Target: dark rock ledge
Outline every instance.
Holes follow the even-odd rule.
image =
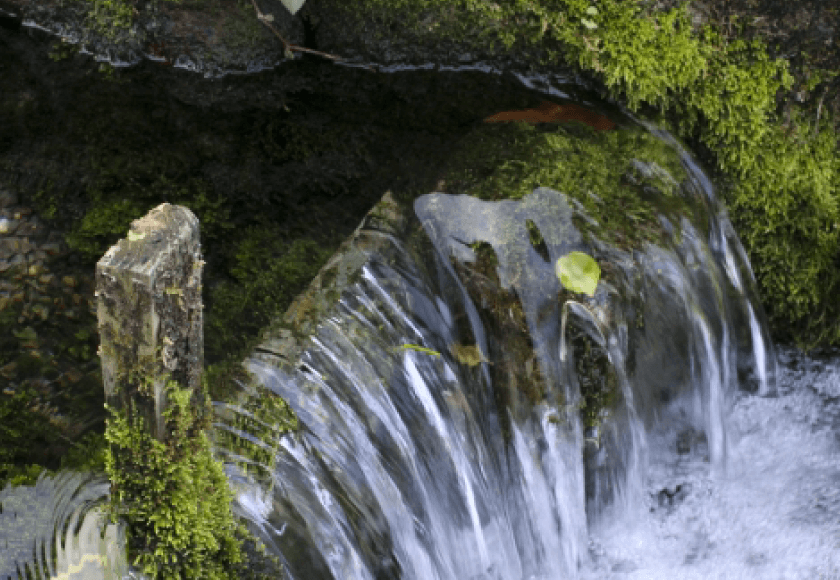
[[[132,12],[123,16],[114,9],[95,8],[99,3],[81,0],[0,0],[0,19],[6,27],[29,27],[45,31],[113,66],[128,66],[137,64],[145,59],[215,77],[234,72],[253,72],[276,66],[283,58],[283,44],[258,20],[251,2],[243,0],[225,0],[141,1],[123,5]],[[272,16],[274,27],[290,42],[298,44],[304,41],[304,28],[302,19],[293,17],[278,0],[261,0],[260,7],[261,13]]]

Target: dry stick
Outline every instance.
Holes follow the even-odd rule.
[[[312,53],[335,61],[342,61],[347,60],[342,57],[291,44],[279,33],[271,23],[271,20],[262,13],[257,5],[256,0],[252,0],[258,19],[265,24],[284,45],[284,53],[287,58],[292,58],[292,51]]]

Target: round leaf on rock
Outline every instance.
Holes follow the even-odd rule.
[[[558,259],[556,266],[556,273],[562,285],[569,290],[593,296],[600,277],[600,268],[595,260],[584,252],[572,252]]]

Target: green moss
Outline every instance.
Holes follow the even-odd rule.
[[[243,371],[238,377],[239,385],[247,385],[243,401],[239,401],[240,411],[235,412],[230,420],[224,420],[225,427],[214,430],[214,444],[232,453],[245,458],[245,462],[237,459],[236,464],[242,473],[253,476],[270,489],[273,485],[273,479],[270,471],[273,466],[282,434],[299,429],[299,422],[295,414],[284,400],[268,389],[264,388]],[[226,400],[237,400],[227,395]],[[217,373],[214,379],[221,378]]]
[[[59,62],[70,59],[79,52],[80,48],[76,45],[68,42],[63,39],[52,44],[50,52],[48,53],[48,57],[55,62]]]
[[[610,363],[606,352],[584,333],[578,331],[574,328],[569,328],[570,337],[569,343],[574,353],[574,361],[581,397],[581,416],[584,427],[594,427],[599,425],[606,415],[616,409],[616,403],[620,393],[617,376]]]
[[[118,31],[129,29],[133,23],[136,12],[134,5],[128,0],[77,0],[85,3],[90,7],[87,15],[89,27],[112,39],[117,36]],[[179,2],[182,0],[164,0],[172,2]]]
[[[549,130],[524,123],[486,125],[470,134],[453,157],[447,177],[447,190],[453,193],[468,193],[483,199],[518,199],[539,187],[549,187],[568,195],[579,202],[598,225],[582,220],[578,223],[582,230],[621,247],[636,247],[643,241],[661,241],[664,234],[652,199],[667,213],[675,213],[686,207],[686,202],[673,193],[676,186],[686,176],[677,155],[653,135],[636,128],[623,128],[613,131],[596,131],[584,125],[561,126]],[[667,170],[643,176],[638,169],[640,161]],[[663,205],[658,196],[652,197],[650,187],[662,193],[669,202]],[[536,245],[540,241],[529,231]]]
[[[232,253],[231,279],[225,280],[211,290],[209,302],[212,308],[207,318],[205,344],[208,360],[217,361],[230,358],[230,345],[239,344],[235,349],[240,361],[253,347],[259,330],[266,326],[272,318],[279,315],[297,294],[308,284],[332,253],[332,248],[323,248],[314,241],[302,239],[286,242],[280,232],[270,226],[253,226],[245,232]],[[253,341],[242,342],[242,336],[251,336]]]
[[[831,120],[825,119],[819,134],[797,119],[786,130],[774,115],[776,91],[791,84],[786,61],[768,59],[766,47],[759,41],[728,41],[708,27],[700,38],[688,40],[689,29],[683,9],[670,13],[664,32],[684,49],[668,51],[654,45],[639,46],[623,65],[617,60],[644,27],[653,25],[651,20],[628,29],[622,19],[605,21],[604,28],[594,31],[591,38],[567,31],[562,38],[576,50],[579,64],[600,74],[615,95],[624,97],[633,109],[643,102],[670,109],[672,123],[684,137],[697,138],[715,153],[720,167],[735,180],[726,197],[735,224],[749,254],[775,334],[808,347],[820,344],[840,344],[840,327],[836,324],[840,311],[836,296],[840,286],[840,213],[838,209],[840,166]],[[605,15],[618,7],[618,3],[606,2]],[[677,65],[682,74],[668,72]]]
[[[80,252],[92,261],[97,260],[104,254],[107,249],[123,236],[128,229],[132,221],[141,217],[152,207],[132,199],[123,198],[109,201],[95,200],[95,204],[85,215],[77,226],[66,237],[67,244],[72,249]]]
[[[192,393],[170,382],[167,388],[171,407],[165,413],[168,436],[164,444],[151,436],[136,414],[129,420],[126,413],[107,408],[112,414],[105,437],[111,445],[105,456],[106,470],[112,483],[111,510],[112,522],[122,517],[128,525],[129,551],[133,563],[154,579],[228,579],[234,565],[241,562],[240,543],[233,535],[238,526],[228,509],[232,496],[221,465],[213,459],[205,430],[208,426],[209,404],[206,396],[198,398],[204,401],[205,411],[198,420],[191,407]]]

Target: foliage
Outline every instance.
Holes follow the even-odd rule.
[[[214,444],[233,454],[228,461],[234,461],[242,473],[254,476],[263,476],[268,486],[274,485],[271,470],[279,448],[281,434],[299,429],[298,419],[286,402],[279,396],[250,377],[244,378],[243,384],[248,384],[250,392],[244,402],[234,402],[239,408],[234,415],[232,420],[225,420],[225,428],[214,429]],[[244,457],[245,461],[239,460],[238,457]]]
[[[133,220],[140,218],[151,208],[144,204],[131,199],[123,198],[106,203],[100,199],[94,200],[91,208],[67,236],[66,240],[69,247],[80,252],[92,261],[101,257],[109,247],[125,234]]]
[[[105,462],[107,443],[104,434],[93,432],[89,432],[73,445],[61,458],[61,469],[71,469],[83,472],[105,472]]]

